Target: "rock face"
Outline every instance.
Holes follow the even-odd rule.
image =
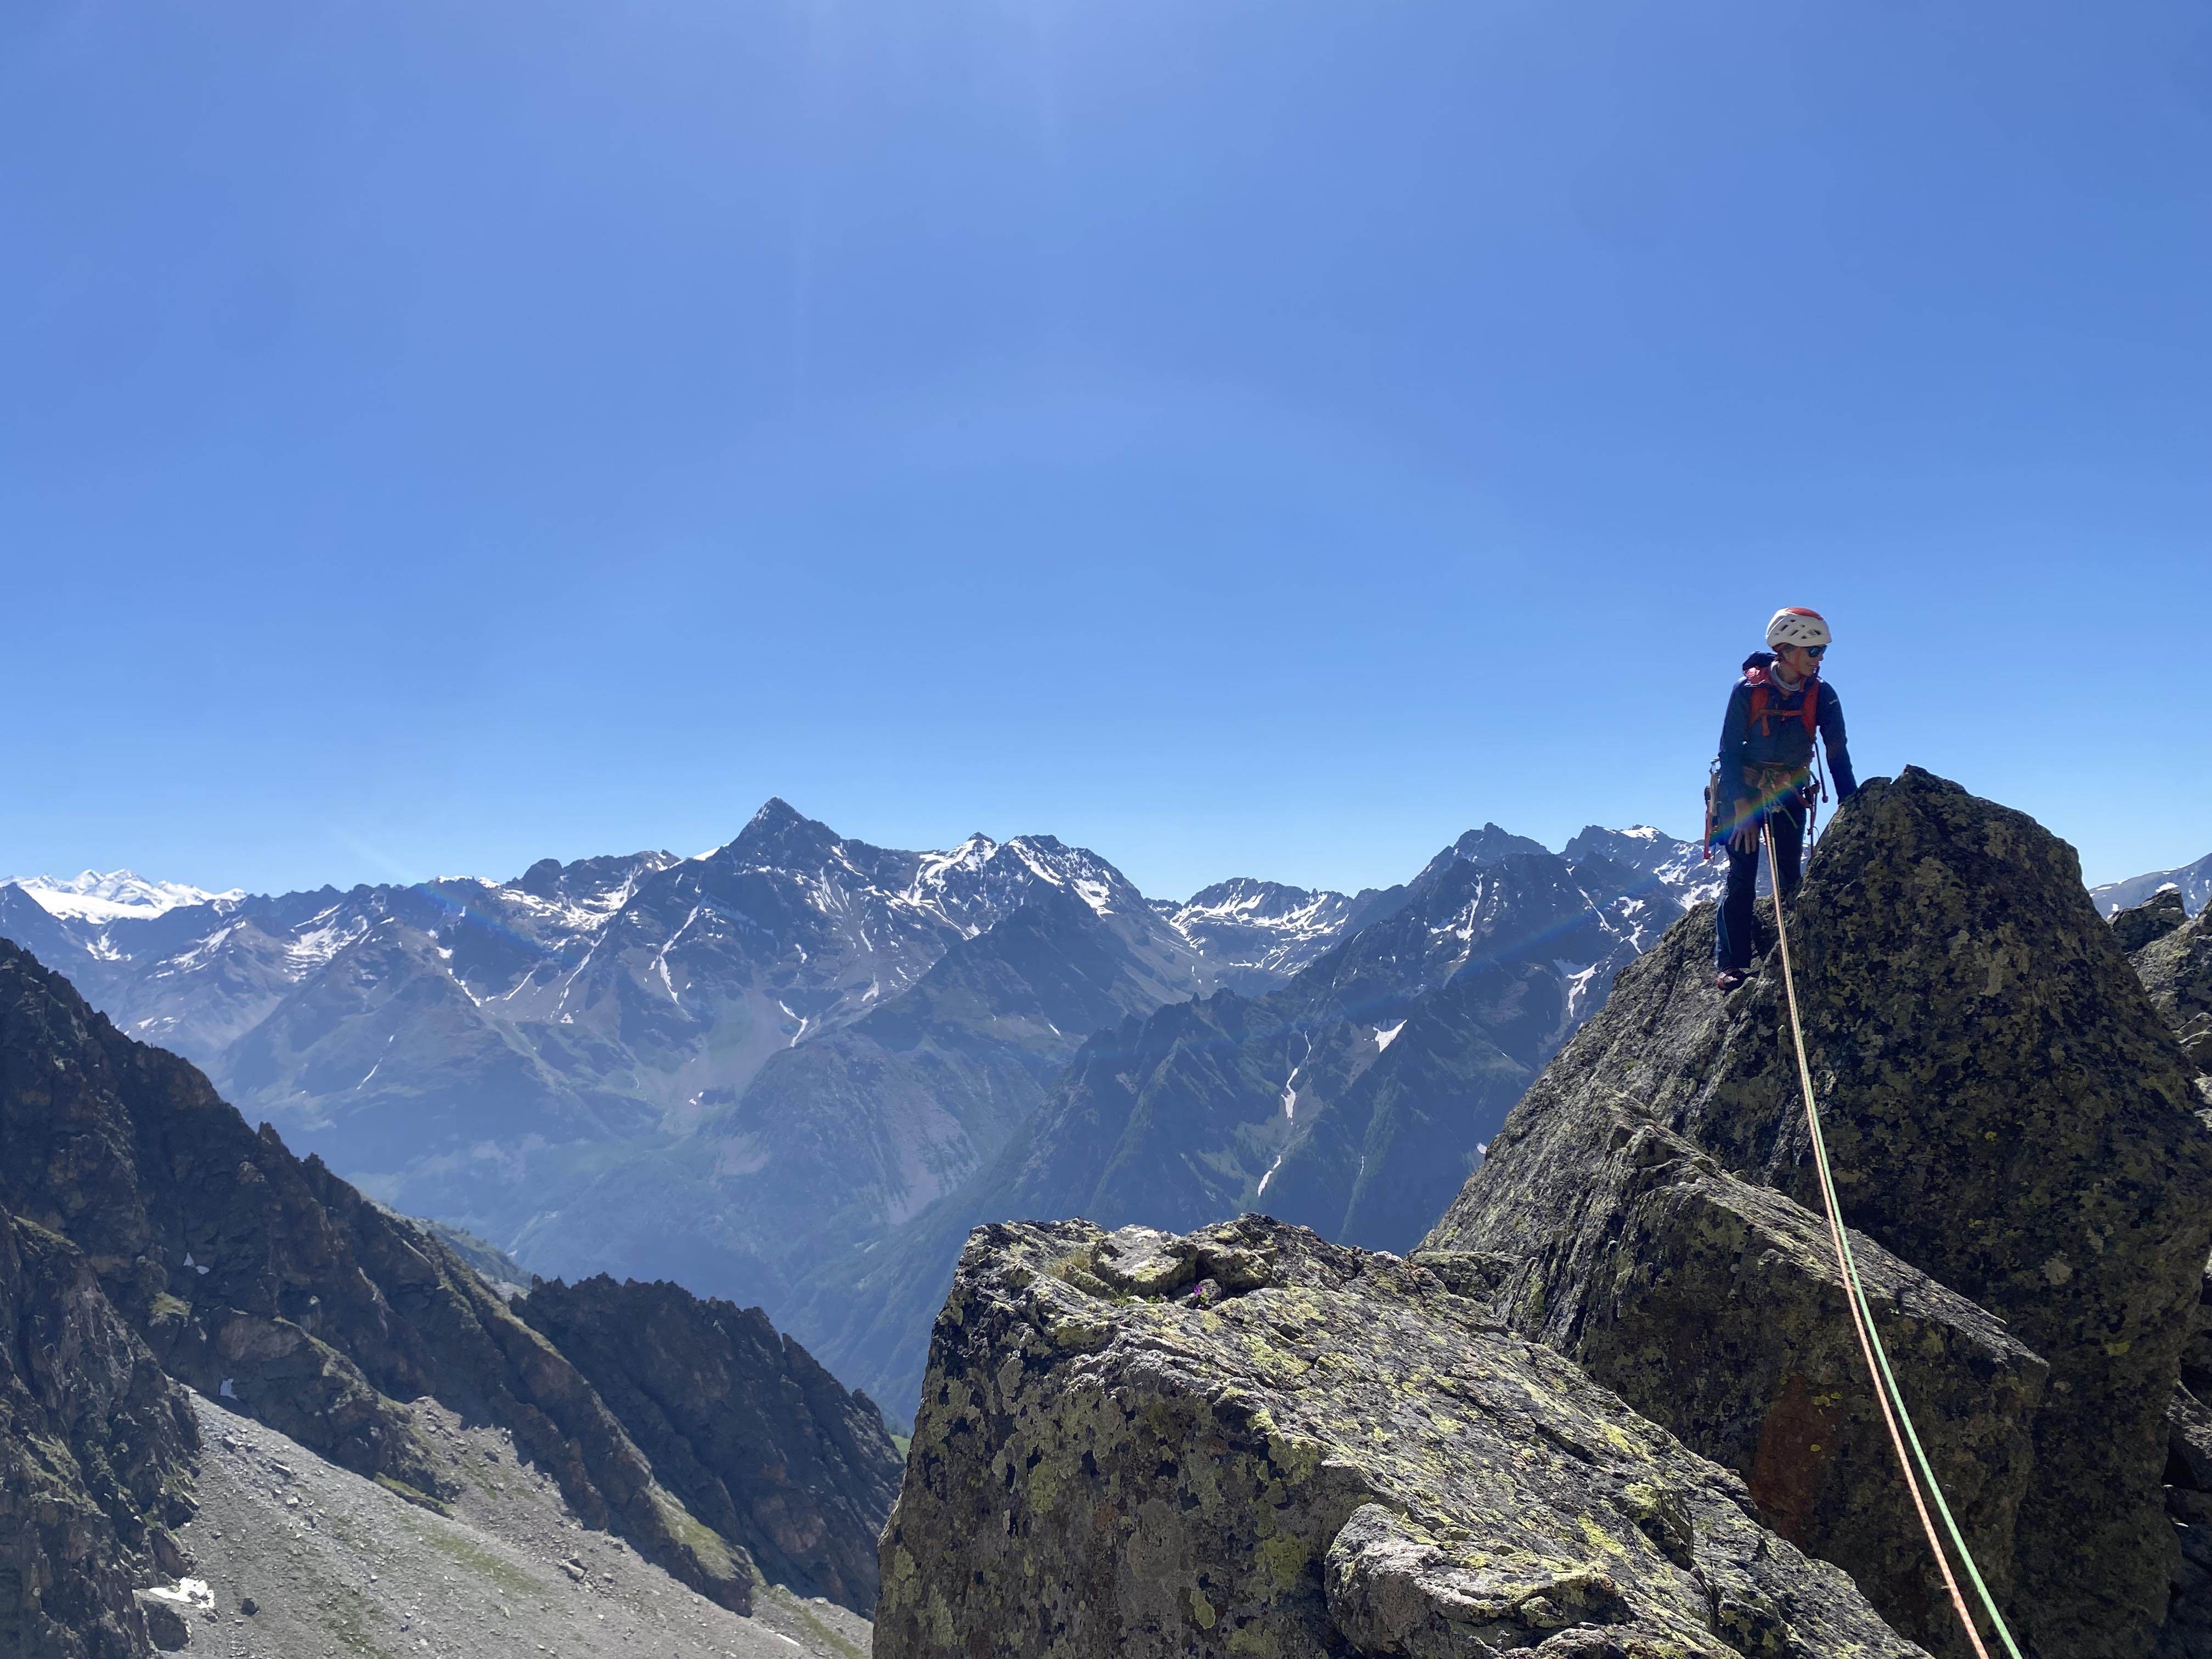
[[[779,1336],[763,1311],[696,1297],[673,1284],[619,1283],[603,1275],[575,1285],[541,1281],[514,1309],[584,1372],[667,1486],[698,1518],[750,1551],[770,1579],[869,1614],[876,1603],[878,1540],[899,1486],[902,1462],[872,1401],[846,1390],[788,1336]]]
[[[590,1522],[618,1531],[685,1583],[741,1612],[750,1598],[753,1564],[683,1511],[584,1377],[441,1243],[374,1206],[314,1160],[297,1161],[266,1126],[257,1135],[185,1061],[122,1037],[61,979],[0,942],[0,1206],[81,1249],[103,1297],[165,1373],[265,1423],[341,1466],[435,1503],[444,1478],[399,1402],[428,1394],[505,1425]]]
[[[2185,923],[2178,918],[2179,899],[2169,889],[2137,910],[2123,912],[2112,918],[2115,933],[2130,954],[2155,1009],[2165,1020],[2200,1073],[2212,1073],[2212,922],[2205,911]]]
[[[2039,1654],[2133,1656],[2148,1651],[2165,1618],[2175,1548],[2160,1506],[2170,1399],[2212,1235],[2212,1149],[2184,1062],[2081,886],[2072,851],[2026,817],[1917,770],[1871,783],[1834,820],[1790,913],[1802,1015],[1847,1223],[1887,1253],[1866,1252],[1915,1367],[1923,1427],[1950,1442],[1949,1471],[1976,1510],[1985,1568],[2002,1558],[2007,1508],[2012,1509],[2011,1613]],[[1837,1289],[1817,1260],[1780,1247],[1821,1230],[1776,961],[1725,1001],[1710,986],[1711,913],[1699,911],[1638,964],[1519,1107],[1428,1245],[1488,1261],[1508,1316],[1618,1377],[1636,1358],[1607,1328],[1637,1326],[1698,1345],[1703,1318],[1745,1343],[1733,1398],[1656,1388],[1627,1390],[1686,1438],[1765,1486],[1778,1525],[1842,1559],[1854,1548],[1830,1522],[1893,1476],[1864,1449],[1819,1473],[1844,1501],[1775,1502],[1796,1455],[1760,1472],[1761,1445],[1816,1437],[1808,1419],[1835,1406],[1804,1343]],[[1751,1242],[1732,1284],[1790,1312],[1764,1325],[1723,1313],[1709,1217],[1735,1210]],[[1926,1628],[1905,1583],[1863,1559],[1858,1567],[1900,1624]],[[1742,1198],[1742,1183],[1772,1188],[1765,1233]],[[1631,1178],[1638,1157],[1654,1157],[1661,1175]],[[1698,1159],[1740,1183],[1721,1190]],[[1865,1388],[1849,1364],[1848,1400]]]
[[[2114,913],[2108,921],[2123,951],[2132,956],[2146,945],[2173,932],[2189,920],[2179,890],[2170,888],[2160,890],[2142,904]]]
[[[1501,1328],[1434,1273],[1393,1257],[1329,1245],[1304,1230],[1249,1216],[1182,1237],[1072,1224],[988,1226],[970,1239],[937,1328],[906,1483],[884,1542],[878,1659],[951,1655],[1131,1659],[1186,1655],[1458,1656],[1531,1648],[1552,1659],[1675,1656],[1913,1655],[1835,1567],[1811,1560],[1758,1524],[1741,1481],[1689,1451],[1555,1353]]]
[[[1636,1407],[1746,1479],[1765,1522],[1802,1548],[1844,1567],[1895,1626],[1932,1650],[1966,1649],[1905,1489],[1890,1474],[1891,1445],[1877,1403],[1862,1384],[1864,1370],[1825,1224],[1784,1196],[1727,1174],[1689,1142],[1611,1099],[1589,1097],[1539,1112],[1499,1158],[1521,1194],[1540,1190],[1553,1208],[1522,1207],[1459,1218],[1458,1242],[1482,1241],[1483,1253],[1421,1251],[1413,1260],[1489,1297],[1502,1316],[1570,1356]],[[2032,1425],[2047,1385],[2048,1365],[2008,1335],[2002,1322],[1858,1236],[1853,1246],[1887,1346],[1954,1509],[1998,1595],[2009,1591],[2016,1516],[2033,1467]]]
[[[2201,1401],[2212,1396],[2212,1261],[2208,1263],[2181,1367],[2181,1384],[2167,1410],[2170,1437],[2165,1496],[2182,1550],[2160,1659],[2190,1659],[2212,1650],[2212,1413]],[[2212,1109],[2212,925],[2204,911],[2185,923],[2181,892],[2169,886],[2133,909],[2119,911],[2111,918],[2116,939],[2126,948],[2151,1000],[2198,1073],[2195,1084],[2206,1109]]]
[[[1765,1522],[1801,1547],[1844,1567],[1896,1626],[1938,1650],[1957,1640],[1948,1603],[1905,1491],[1891,1474],[1888,1432],[1870,1393],[1825,1224],[1782,1194],[1733,1176],[1612,1085],[1618,1046],[1637,1047],[1638,1010],[1652,984],[1698,997],[1710,987],[1711,931],[1688,923],[1617,988],[1620,1017],[1603,1014],[1551,1067],[1495,1144],[1490,1161],[1415,1260],[1487,1297],[1498,1315],[1566,1353],[1635,1407],[1746,1479]],[[1998,1593],[2009,1589],[2016,1516],[2033,1464],[2032,1422],[2046,1389],[2048,1365],[2008,1335],[2002,1322],[1858,1235],[1853,1244],[1883,1335],[1954,1508]]]
[[[112,1659],[149,1652],[149,1635],[132,1590],[158,1570],[158,1552],[174,1549],[167,1531],[190,1518],[190,1460],[199,1442],[188,1401],[108,1303],[86,1257],[64,1238],[0,1209],[0,1653],[23,1659]]]

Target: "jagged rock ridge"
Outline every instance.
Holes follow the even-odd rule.
[[[2072,851],[2026,817],[1911,769],[1893,782],[1876,780],[1837,817],[1790,914],[1805,1031],[1848,1222],[1885,1253],[1950,1293],[1910,1292],[1894,1316],[1929,1333],[1916,1344],[1932,1419],[1957,1439],[1949,1475],[1976,1497],[1984,1543],[2001,1575],[2009,1507],[2011,1611],[2039,1654],[2140,1656],[2158,1638],[2177,1558],[2160,1503],[2171,1396],[2212,1235],[2212,1149],[2184,1062],[2081,886]],[[1699,1449],[1735,1465],[1798,1540],[1846,1558],[1852,1496],[1875,1493],[1880,1461],[1860,1456],[1856,1471],[1809,1462],[1815,1443],[1837,1463],[1872,1434],[1835,1370],[1806,1346],[1833,1278],[1778,1243],[1818,1209],[1775,963],[1726,1000],[1710,984],[1710,914],[1699,912],[1638,964],[1520,1107],[1428,1244],[1488,1262],[1501,1312],[1582,1358]],[[1723,1397],[1634,1376],[1650,1343],[1615,1337],[1638,1322],[1674,1332],[1678,1355],[1707,1360],[1692,1304],[1662,1311],[1711,1232],[1685,1219],[1693,1202],[1734,1213],[1745,1245],[1734,1295],[1760,1294],[1796,1314],[1729,1327],[1743,1348],[1727,1358],[1745,1387]],[[1862,1554],[1854,1565],[1904,1626],[1932,1630],[1895,1568]],[[1841,1498],[1794,1506],[1773,1482],[1806,1468]],[[2015,1504],[2006,1498],[2004,1474],[2024,1436],[2031,1455]],[[1746,1186],[1791,1200],[1762,1231]],[[1804,1443],[1762,1472],[1760,1444],[1775,1435]],[[1961,1297],[2004,1321],[1999,1335]]]
[[[141,1565],[156,1527],[173,1524],[178,1449],[190,1447],[189,1425],[165,1439],[175,1380],[276,1429],[332,1462],[431,1504],[447,1496],[449,1477],[402,1402],[428,1395],[504,1426],[586,1523],[618,1531],[686,1584],[742,1612],[758,1575],[744,1547],[689,1516],[583,1375],[439,1240],[374,1205],[313,1159],[295,1159],[266,1125],[257,1135],[183,1060],[131,1041],[21,950],[0,942],[0,1201],[16,1259],[41,1265],[15,1274],[7,1334],[15,1340],[7,1410],[39,1450],[30,1478],[50,1485],[85,1518],[70,1558]],[[22,1627],[73,1593],[98,1594],[131,1652],[143,1650],[143,1620],[112,1598],[113,1571],[38,1574],[39,1547],[16,1540],[0,1554],[17,1563],[4,1612]],[[67,1398],[53,1395],[52,1354],[76,1345],[87,1386]]]
[[[666,1484],[694,1514],[726,1537],[742,1541],[775,1581],[869,1614],[876,1601],[876,1539],[898,1489],[902,1462],[872,1401],[847,1391],[798,1344],[777,1333],[762,1311],[695,1297],[674,1284],[618,1283],[603,1275],[575,1285],[540,1281],[514,1309],[586,1375]]]

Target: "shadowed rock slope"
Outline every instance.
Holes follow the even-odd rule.
[[[1177,1237],[1133,1227],[1112,1235],[1086,1223],[990,1225],[970,1239],[935,1332],[907,1480],[884,1542],[877,1659],[964,1653],[977,1658],[1146,1659],[1150,1655],[1478,1656],[1532,1648],[1549,1659],[1914,1655],[1835,1567],[1809,1559],[1759,1525],[1741,1480],[1691,1452],[1553,1352],[1499,1327],[1431,1273],[1257,1216]]]
[[[2169,1447],[2165,1492],[2168,1515],[2175,1524],[2182,1554],[2160,1659],[2212,1653],[2212,1411],[2202,1402],[2212,1397],[2212,1261],[2208,1262],[2181,1366],[2181,1383],[2168,1409]],[[2127,951],[2156,1008],[2180,1044],[2204,1107],[2212,1109],[2212,925],[2206,911],[2188,921],[2181,892],[2168,887],[2132,909],[2122,910],[2111,918],[2115,938]]]
[[[191,1518],[190,1463],[199,1442],[186,1394],[163,1375],[146,1346],[110,1306],[85,1255],[58,1235],[0,1209],[0,1654],[24,1659],[104,1659],[144,1651],[145,1634],[132,1595],[176,1554],[171,1530]]]
[[[469,1418],[503,1426],[586,1525],[616,1531],[685,1584],[739,1612],[748,1607],[759,1572],[743,1548],[689,1515],[585,1376],[441,1242],[371,1203],[313,1159],[296,1160],[267,1126],[255,1133],[187,1062],[129,1040],[22,951],[0,942],[0,1210],[7,1243],[0,1271],[0,1399],[9,1417],[9,1484],[0,1503],[0,1623],[36,1654],[145,1652],[144,1621],[117,1587],[141,1582],[183,1503],[191,1419],[177,1414],[178,1382],[274,1428],[333,1463],[433,1507],[453,1496],[453,1475],[403,1402],[430,1396]],[[39,1646],[50,1626],[79,1632],[59,1645]],[[97,1644],[110,1623],[123,1646]]]
[[[665,1482],[701,1520],[746,1547],[772,1580],[867,1614],[876,1602],[876,1543],[899,1486],[901,1461],[872,1401],[847,1391],[796,1342],[777,1333],[763,1311],[696,1297],[673,1284],[617,1283],[602,1275],[574,1285],[541,1281],[514,1308],[585,1373]]]
[[[1802,1018],[1847,1224],[1856,1231],[1909,1397],[2015,1624],[2039,1656],[2141,1656],[2157,1640],[2179,1558],[2160,1503],[2170,1401],[2212,1234],[2212,1150],[2185,1060],[2082,888],[2073,850],[2025,817],[1916,769],[1869,784],[1838,817],[1790,912]],[[1700,909],[1620,978],[1605,1009],[1547,1069],[1427,1244],[1480,1269],[1516,1327],[1553,1342],[1709,1455],[1735,1468],[1784,1534],[1848,1565],[1898,1624],[1941,1641],[1939,1609],[1902,1554],[1893,1486],[1862,1376],[1834,1339],[1840,1313],[1794,1072],[1778,959],[1726,1000],[1711,987],[1711,911]]]

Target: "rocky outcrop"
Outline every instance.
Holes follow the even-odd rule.
[[[583,1376],[441,1243],[372,1204],[313,1159],[296,1160],[266,1125],[256,1134],[187,1062],[128,1040],[23,951],[0,942],[0,1206],[79,1248],[104,1297],[167,1374],[265,1423],[338,1464],[434,1504],[444,1476],[399,1402],[429,1395],[505,1425],[589,1523],[616,1529],[684,1583],[742,1611],[755,1576],[747,1559],[683,1510]]]
[[[1930,1649],[1966,1650],[1907,1495],[1888,1473],[1893,1452],[1878,1404],[1863,1384],[1864,1368],[1826,1225],[1785,1196],[1728,1174],[1687,1141],[1605,1093],[1562,1093],[1557,1076],[1498,1161],[1513,1179],[1498,1211],[1457,1208],[1452,1238],[1482,1252],[1422,1251],[1413,1259],[1487,1299],[1501,1316],[1569,1355],[1635,1407],[1746,1479],[1764,1522],[1802,1548],[1844,1567],[1895,1626]],[[2033,1467],[2032,1431],[2049,1369],[1984,1311],[1857,1236],[1853,1247],[1885,1341],[1954,1509],[1999,1595],[2010,1590],[2016,1516]]]
[[[2130,956],[2183,926],[2188,919],[2179,890],[2170,888],[2160,890],[2142,904],[2114,913],[2108,920],[2121,949]]]
[[[2212,909],[2183,923],[2179,918],[2179,896],[2168,890],[2139,909],[2122,912],[2112,920],[2116,934],[2125,946],[2130,938],[2141,938],[2142,944],[2129,946],[2132,961],[2154,1007],[2166,1023],[2200,1073],[2212,1073]],[[2155,911],[2148,925],[2123,926]]]
[[[674,1284],[620,1282],[602,1275],[574,1285],[540,1281],[514,1310],[583,1371],[666,1484],[698,1518],[747,1549],[769,1579],[869,1614],[876,1603],[878,1540],[898,1489],[902,1462],[867,1396],[847,1391],[797,1343],[776,1332],[763,1311],[696,1297]]]
[[[163,1375],[149,1349],[110,1305],[83,1254],[58,1235],[0,1209],[0,1653],[20,1659],[120,1659],[152,1651],[144,1616],[132,1592],[165,1567],[179,1565],[168,1529],[190,1518],[189,1466],[198,1437],[185,1393]]]
[[[2043,1654],[2135,1656],[2148,1652],[2165,1618],[2175,1548],[2160,1504],[2171,1397],[2212,1231],[2212,1150],[2183,1060],[2082,888],[2073,851],[2029,819],[1917,770],[1870,783],[1834,820],[1790,913],[1802,1018],[1847,1224],[1887,1252],[1893,1319],[1914,1318],[1923,1429],[1952,1439],[1954,1477],[1972,1489],[1967,1448],[2018,1449],[2024,1424],[2032,1456],[2013,1520],[2011,1609],[2034,1650]],[[1758,1479],[1757,1443],[1803,1413],[1813,1376],[1798,1346],[1832,1280],[1780,1241],[1818,1237],[1817,1196],[1775,962],[1725,1000],[1710,984],[1711,913],[1699,911],[1621,977],[1607,1004],[1523,1101],[1429,1243],[1433,1249],[1488,1253],[1493,1277],[1544,1285],[1543,1302],[1504,1304],[1511,1318],[1613,1370],[1597,1340],[1605,1322],[1636,1318],[1698,1344],[1706,1319],[1748,1340],[1735,1426],[1691,1392],[1638,1394],[1671,1428]],[[1638,1217],[1720,1198],[1711,1181],[1628,1176],[1615,1136],[1632,1122],[1676,1138],[1649,1144],[1692,1170],[1696,1160],[1792,1201],[1754,1230],[1735,1280],[1794,1312],[1762,1329],[1711,1303],[1723,1282],[1695,1259],[1704,1222],[1655,1231]],[[1994,1558],[2014,1463],[1981,1487],[1981,1523]],[[1887,1470],[1874,1458],[1840,1477],[1872,1498]],[[1595,1325],[1550,1322],[1560,1300],[1604,1314]],[[1572,1260],[1541,1243],[1561,1227],[1589,1246]],[[1645,1225],[1640,1243],[1607,1243],[1608,1227]],[[1682,1273],[1706,1275],[1707,1290],[1687,1295]],[[1914,1609],[1892,1599],[1892,1614],[1913,1626]]]
[[[2165,1496],[2181,1550],[2160,1659],[2180,1659],[2212,1651],[2212,1415],[2201,1401],[2212,1395],[2212,1261],[2208,1261],[2181,1365],[2181,1382],[2168,1408],[2169,1440]],[[2209,911],[2187,921],[2181,891],[2167,886],[2133,909],[2120,910],[2110,919],[2116,938],[2126,950],[2155,1007],[2198,1073],[2195,1082],[2204,1107],[2212,1108],[2212,923]]]
[[[1138,1659],[1188,1655],[1457,1656],[1532,1649],[1547,1656],[1913,1655],[1837,1568],[1809,1559],[1759,1525],[1741,1482],[1691,1452],[1552,1351],[1501,1328],[1432,1272],[1255,1216],[1182,1237],[1078,1223],[987,1226],[969,1241],[935,1332],[907,1481],[884,1538],[877,1655]]]

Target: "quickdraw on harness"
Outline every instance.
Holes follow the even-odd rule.
[[[1980,1573],[1947,1502],[1915,1429],[1882,1345],[1841,1217],[1812,1082],[1796,1000],[1783,904],[1774,906],[1778,946],[1798,1075],[1832,1246],[1847,1291],[1846,1302],[1900,1471],[1956,1614],[1978,1659],[1990,1659],[1932,1520],[1928,1500],[1932,1498],[1959,1560],[1964,1567],[1994,1630],[2011,1659],[2022,1656]],[[1761,826],[1771,867],[1774,854],[1771,829]]]

